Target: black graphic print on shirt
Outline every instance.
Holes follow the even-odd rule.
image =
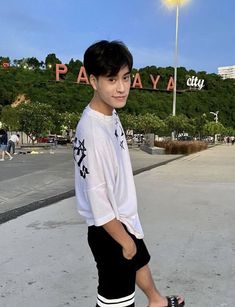
[[[86,156],[86,152],[85,141],[84,139],[81,141],[77,139],[77,136],[74,141],[73,154],[74,152],[74,160],[75,160],[77,164],[80,169],[80,176],[84,178],[85,179],[87,174],[89,174],[88,168],[82,163],[84,159]]]
[[[115,136],[117,139],[121,148],[121,149],[125,150],[124,143],[124,132],[122,127],[118,116],[116,112],[114,113],[116,117],[115,120]]]

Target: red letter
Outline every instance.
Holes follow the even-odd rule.
[[[3,62],[2,65],[3,68],[9,68],[10,67],[10,63],[8,62]]]
[[[142,88],[142,84],[141,80],[140,75],[139,73],[135,73],[137,74],[135,75],[132,87],[136,88],[139,87],[137,88]]]
[[[172,91],[174,88],[174,81],[173,77],[170,77],[169,82],[168,80],[167,91]]]
[[[81,81],[87,83],[85,84],[89,84],[89,81],[86,73],[85,68],[84,66],[81,66],[77,79],[77,83],[80,83]]]
[[[59,79],[60,74],[66,74],[68,70],[66,65],[64,64],[56,64],[56,81],[60,81],[60,77]]]
[[[151,82],[152,80],[153,89],[156,89],[157,84],[160,78],[160,76],[159,74],[155,80],[152,74],[150,74]]]

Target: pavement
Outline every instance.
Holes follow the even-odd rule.
[[[130,149],[131,158],[135,171],[145,170],[135,175],[135,179],[140,215],[145,235],[145,241],[151,254],[150,268],[158,288],[165,295],[181,293],[185,298],[187,307],[233,307],[235,302],[234,286],[235,282],[235,228],[234,224],[235,212],[234,202],[235,188],[235,146],[219,145],[204,151],[170,161],[172,157],[148,155],[138,149]],[[74,196],[56,202],[52,205],[34,210],[0,225],[0,307],[7,307],[76,307],[91,307],[95,305],[97,278],[96,268],[86,240],[87,227],[83,219],[77,214]],[[39,181],[40,173],[49,173],[44,178],[56,176],[59,162],[66,163],[66,157],[72,162],[70,152],[58,149],[58,153],[50,153],[18,157],[4,164],[3,168],[8,167],[8,173],[5,169],[5,180],[1,180],[1,184],[8,180],[15,180],[15,172],[7,176],[12,168],[12,162],[35,167],[32,171],[18,176],[20,181],[33,172]],[[136,307],[147,307],[147,302],[142,292],[136,289]],[[72,166],[65,177],[73,177]],[[49,179],[44,186],[44,191],[52,183]],[[28,179],[28,188],[36,183]],[[63,174],[59,176],[58,182],[62,183]],[[18,173],[22,172],[19,166]],[[51,166],[55,161],[55,167]]]
[[[72,155],[72,147],[57,146],[59,147],[51,149],[42,147],[33,149],[31,148],[24,148],[23,151],[19,149],[15,152],[21,153],[14,156],[13,160],[9,161],[6,157],[6,160],[0,164],[0,224],[31,211],[51,204],[74,195],[74,167]],[[134,174],[140,173],[144,171],[169,162],[173,160],[181,157],[181,155],[150,155],[141,150],[137,147],[132,147],[130,151],[131,160]]]

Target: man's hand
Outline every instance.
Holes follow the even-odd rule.
[[[135,242],[134,242],[132,238],[130,237],[129,243],[124,247],[123,248],[123,254],[124,258],[129,259],[127,260],[131,260],[135,255],[137,251]]]
[[[122,246],[123,252],[123,257],[129,260],[131,260],[135,255],[137,251],[136,245],[134,241],[124,228],[121,222],[115,218],[107,223],[103,225],[104,229],[108,232],[110,236]]]

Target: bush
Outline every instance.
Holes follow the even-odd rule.
[[[206,142],[200,141],[174,141],[168,140],[170,141],[155,141],[155,146],[158,147],[165,148],[166,155],[167,154],[184,154],[186,155],[194,153],[207,149],[208,146]]]

